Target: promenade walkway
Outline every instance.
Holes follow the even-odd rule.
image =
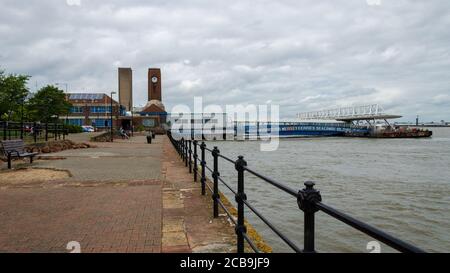
[[[192,182],[192,177],[184,167],[166,136],[158,136],[152,145],[146,144],[145,137],[137,136],[129,140],[117,140],[113,143],[95,143],[99,148],[87,149],[67,150],[57,153],[45,155],[47,159],[65,158],[57,160],[37,160],[32,167],[59,170],[67,170],[72,176],[55,180],[43,180],[37,177],[31,181],[17,182],[6,181],[1,178],[4,170],[0,172],[0,252],[69,252],[66,245],[70,242],[80,243],[81,252],[229,252],[234,251],[235,234],[233,229],[224,217],[212,220],[211,196],[200,196],[200,184]],[[76,141],[82,140],[83,135],[78,135]]]

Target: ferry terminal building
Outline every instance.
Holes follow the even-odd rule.
[[[66,95],[66,99],[73,105],[70,110],[70,113],[65,117],[59,117],[67,124],[83,126],[92,126],[98,130],[108,130],[111,126],[111,117],[112,115],[113,125],[116,128],[122,127],[126,130],[134,131],[139,127],[157,132],[163,132],[163,126],[167,121],[167,114],[162,99],[161,71],[157,68],[150,68],[148,71],[148,102],[143,108],[133,107],[133,101],[132,72],[131,68],[118,68],[119,90],[119,101],[114,100],[109,94],[103,93],[70,93]]]

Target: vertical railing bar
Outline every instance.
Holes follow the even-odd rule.
[[[198,178],[198,169],[197,160],[198,156],[197,151],[197,142],[198,144],[197,140],[195,140],[193,141],[194,149],[194,181],[197,182]]]
[[[299,191],[298,195],[297,200],[299,207],[304,213],[304,253],[315,253],[315,214],[318,210],[315,204],[321,201],[322,199],[319,191],[315,190],[314,187],[315,183],[311,181],[304,182],[305,189]]]
[[[37,125],[35,121],[33,124],[33,131],[34,143],[38,142],[37,141]]]
[[[8,122],[6,121],[4,122],[3,123],[3,140],[5,140],[6,142],[7,138],[7,132]]]
[[[184,149],[184,138],[182,138],[181,141],[181,145],[180,149],[181,147],[180,153],[181,157],[184,163],[184,151],[183,153]]]
[[[189,151],[188,149],[189,157],[188,156],[189,163],[188,161],[189,165],[189,173],[192,173],[192,140],[189,140],[189,145],[188,147]]]
[[[185,140],[185,145],[184,149],[185,157],[184,156],[185,162],[185,167],[188,167],[188,140]]]
[[[219,218],[218,203],[220,197],[218,187],[218,178],[220,174],[218,170],[218,156],[220,152],[217,146],[215,146],[212,152],[213,158],[213,175],[212,173],[213,179],[213,184],[214,182],[213,189],[213,193],[212,197],[213,201],[213,217],[215,218]]]
[[[206,179],[206,170],[205,151],[206,145],[203,140],[201,146],[200,144],[201,152],[201,191],[202,195],[205,195],[206,191],[205,187]]]
[[[244,189],[244,173],[245,169],[244,168],[247,164],[243,156],[239,156],[236,162],[235,167],[238,173],[238,187],[237,194],[235,198],[237,203],[238,209],[238,215],[237,224],[235,229],[237,236],[237,253],[244,253],[244,238],[243,234],[246,233],[246,230],[244,214],[244,203],[243,201],[247,199]]]

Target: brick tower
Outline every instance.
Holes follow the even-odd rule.
[[[162,97],[161,90],[162,90],[161,83],[161,70],[158,68],[150,68],[148,71],[148,101],[156,100],[158,101],[162,101]]]

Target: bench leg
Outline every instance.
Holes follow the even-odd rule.
[[[30,164],[34,163],[33,162],[33,156],[30,156]]]
[[[8,162],[8,169],[11,169],[12,165],[11,167],[12,164],[11,163],[11,154],[8,154],[7,160]]]

